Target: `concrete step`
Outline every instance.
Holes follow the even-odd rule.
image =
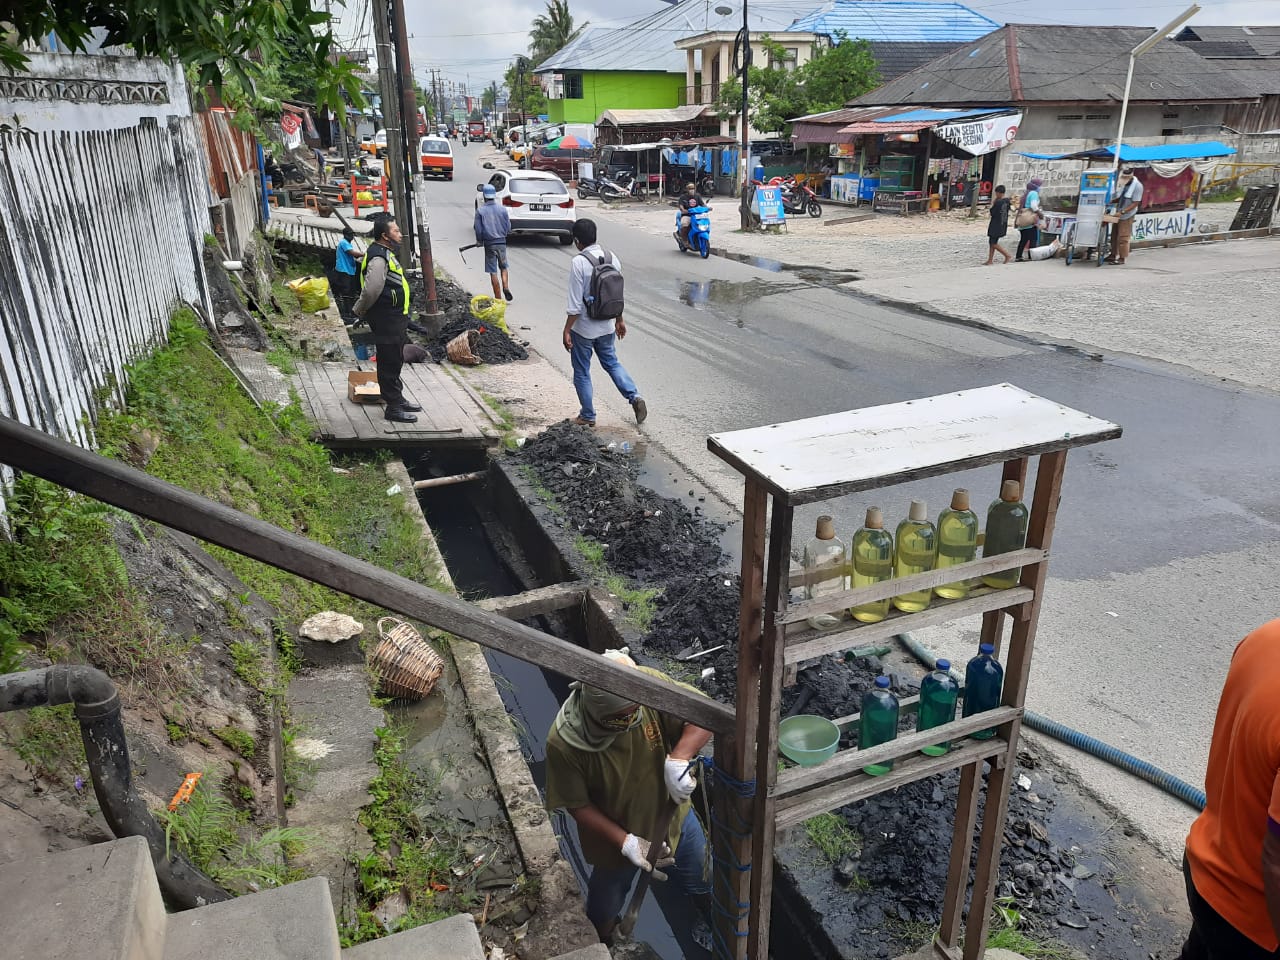
[[[164,960],[340,960],[340,945],[327,880],[322,877],[315,877],[292,884],[169,916],[163,954]]]
[[[166,929],[165,910],[145,839],[132,837],[0,865],[0,952],[6,960],[47,960],[82,957],[98,960],[162,960]]]
[[[549,960],[611,960],[610,950],[602,944],[597,943],[574,951],[556,956]]]
[[[467,914],[457,914],[446,919],[414,928],[407,931],[345,949],[341,953],[342,960],[485,960],[485,956],[473,917]]]

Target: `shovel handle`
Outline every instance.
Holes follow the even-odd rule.
[[[627,910],[618,927],[618,931],[625,939],[630,937],[636,924],[641,906],[652,878],[650,872],[641,872]],[[666,840],[671,821],[677,810],[673,804],[668,803],[655,826],[654,837],[650,842],[646,857],[652,865]]]

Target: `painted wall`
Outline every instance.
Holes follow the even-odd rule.
[[[130,54],[121,58],[36,54],[27,71],[5,79],[0,88],[0,114],[8,123],[0,128],[0,259],[6,266],[0,273],[0,413],[85,447],[93,446],[94,392],[109,389],[118,401],[126,387],[125,367],[165,341],[171,311],[187,302],[212,315],[202,260],[203,238],[210,228],[208,205],[214,202],[182,72],[156,60],[140,60]]]
[[[1089,103],[1058,106],[1035,106],[1027,109],[1019,133],[1019,140],[1051,139],[1062,140],[1098,139],[1103,142],[1114,141],[1119,122],[1120,104]],[[1147,104],[1131,104],[1126,120],[1126,143],[1132,138],[1157,138],[1155,142],[1164,142],[1162,131],[1169,129],[1183,131],[1176,135],[1177,139],[1212,139],[1217,137],[1226,109],[1220,105],[1172,104],[1166,107]]]
[[[673,108],[679,105],[684,85],[684,74],[657,72],[607,71],[590,71],[582,74],[583,97],[579,99],[550,100],[548,109],[549,119],[553,122],[588,123],[594,125],[604,111],[612,109],[652,109]]]

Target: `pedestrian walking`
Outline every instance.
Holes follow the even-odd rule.
[[[696,756],[711,737],[710,732],[619,695],[575,681],[546,739],[546,809],[565,809],[576,822],[583,856],[593,867],[587,887],[586,913],[604,942],[608,944],[627,895],[640,869],[651,873],[655,865],[645,858],[641,842],[665,842],[675,862],[663,868],[671,883],[693,900],[706,922],[710,906],[710,885],[704,869],[707,836],[689,801],[695,789]],[[608,651],[604,656],[671,683],[676,682],[655,669],[639,667],[622,651]],[[669,814],[666,837],[653,836]]]
[[[489,275],[495,300],[503,296],[508,302],[514,299],[509,287],[507,241],[511,228],[509,214],[496,200],[496,191],[493,185],[485,184],[482,191],[483,202],[475,211],[473,227],[477,243],[483,244],[485,259],[485,270]]]
[[[1186,844],[1182,869],[1193,923],[1179,960],[1261,960],[1280,957],[1280,632],[1280,619],[1275,619],[1251,632],[1235,649],[1219,702],[1209,753],[1205,783],[1206,807],[1192,824]]]
[[[359,263],[364,255],[354,243],[355,233],[349,226],[344,229],[336,249],[333,282],[334,290],[339,312],[344,324],[351,325],[358,321],[353,309],[360,292],[359,274]]]
[[[1105,261],[1110,264],[1124,264],[1129,253],[1133,222],[1142,200],[1144,191],[1142,183],[1137,179],[1133,168],[1126,168],[1121,172],[1118,185],[1122,188],[1113,203],[1119,219],[1112,225],[1111,240],[1111,253]]]
[[[403,346],[408,342],[407,331],[409,321],[410,289],[406,276],[392,249],[402,242],[402,234],[393,217],[385,214],[374,219],[371,244],[363,259],[360,273],[362,292],[354,308],[355,315],[368,320],[372,333],[370,341],[378,345],[377,358],[377,378],[382,398],[385,404],[384,418],[391,421],[409,423],[416,422],[421,406],[405,399],[401,377],[403,362]]]
[[[563,344],[571,356],[574,383],[581,409],[573,423],[594,427],[596,422],[590,366],[593,353],[619,391],[632,406],[637,424],[643,423],[647,416],[647,406],[638,389],[617,358],[616,341],[626,338],[627,328],[624,318],[623,285],[620,259],[597,243],[597,227],[592,219],[580,219],[573,225],[572,234],[578,253],[571,260]]]
[[[990,211],[990,216],[987,234],[989,242],[988,258],[983,265],[992,265],[994,256],[998,252],[1003,258],[1002,263],[1008,263],[1011,257],[998,242],[1008,233],[1008,220],[1011,203],[1005,196],[1006,190],[1004,186],[995,186]]]
[[[1022,262],[1026,252],[1026,260],[1030,261],[1029,251],[1038,246],[1038,222],[1042,206],[1039,191],[1044,182],[1039,178],[1032,178],[1028,183],[1021,199],[1014,223],[1021,235],[1015,258],[1016,262]]]

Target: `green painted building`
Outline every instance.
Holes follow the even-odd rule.
[[[675,107],[682,102],[685,75],[656,71],[583,70],[558,73],[559,80],[550,84],[548,114],[551,122],[561,122],[594,124],[606,109],[654,109]]]

